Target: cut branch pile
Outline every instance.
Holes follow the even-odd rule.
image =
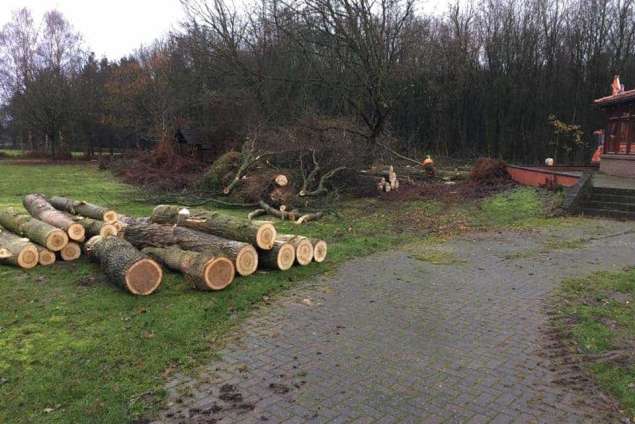
[[[216,211],[197,209],[190,210],[176,205],[158,205],[149,218],[135,218],[119,214],[115,211],[95,204],[61,197],[47,198],[40,194],[25,195],[23,204],[27,212],[14,208],[0,208],[0,263],[28,269],[38,266],[50,266],[56,262],[56,252],[62,261],[72,261],[81,257],[84,238],[90,238],[83,245],[83,252],[91,259],[99,263],[103,271],[112,283],[132,294],[149,295],[159,288],[163,275],[162,265],[173,271],[183,273],[195,289],[209,291],[221,290],[233,282],[236,274],[245,277],[254,273],[260,268],[272,270],[288,270],[296,263],[301,266],[324,261],[327,249],[326,242],[297,235],[279,235],[272,223],[241,219]],[[286,213],[299,221],[314,219],[322,213],[297,215],[292,211]],[[281,188],[289,183],[288,178],[280,173],[275,179],[275,184]]]

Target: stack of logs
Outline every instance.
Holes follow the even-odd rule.
[[[150,217],[136,219],[97,205],[61,197],[47,198],[39,194],[28,194],[23,201],[25,211],[9,207],[0,209],[0,264],[9,264],[26,269],[54,264],[58,256],[65,261],[71,261],[81,257],[82,249],[88,257],[98,262],[110,281],[132,294],[141,295],[151,294],[160,286],[163,275],[162,265],[174,271],[183,273],[195,289],[210,291],[220,290],[232,283],[236,275],[247,277],[259,269],[288,270],[295,264],[303,266],[325,260],[327,253],[326,241],[295,235],[279,234],[270,222],[251,222],[215,211],[187,209],[172,205],[158,205]]]
[[[388,169],[381,172],[381,177],[377,184],[377,188],[379,192],[388,192],[398,190],[399,186],[399,181],[396,173],[392,164]]]

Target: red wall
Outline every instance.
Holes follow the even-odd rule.
[[[536,168],[529,168],[508,166],[507,170],[513,180],[519,184],[538,187],[555,184],[558,185],[568,187],[575,185],[580,177],[576,175],[561,173],[554,171]]]

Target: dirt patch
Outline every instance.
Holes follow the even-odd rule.
[[[516,186],[514,182],[510,180],[502,180],[495,184],[483,184],[473,181],[458,181],[460,182],[448,181],[415,182],[404,184],[396,191],[381,194],[380,199],[394,201],[431,200],[438,200],[446,203],[450,203],[467,200],[479,199],[508,190]]]

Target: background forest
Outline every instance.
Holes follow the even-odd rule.
[[[450,6],[443,16],[423,16],[413,0],[262,0],[243,10],[221,0],[182,0],[188,17],[180,29],[116,61],[96,58],[67,20],[57,11],[48,12],[40,22],[26,9],[18,10],[0,32],[1,143],[62,158],[79,149],[89,157],[101,149],[145,148],[173,137],[178,128],[193,130],[213,146],[212,156],[240,147],[247,136],[255,131],[303,126],[350,133],[369,154],[385,146],[417,159],[426,154],[460,157],[487,155],[519,163],[533,163],[553,154],[554,125],[579,125],[583,131],[582,142],[565,151],[569,161],[588,161],[592,149],[591,132],[602,125],[602,115],[592,107],[592,99],[607,95],[613,74],[619,73],[628,90],[635,81],[635,22],[633,0],[490,0]],[[294,143],[294,137],[288,135],[284,143]]]

